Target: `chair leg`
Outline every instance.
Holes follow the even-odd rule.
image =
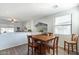
[[[29,54],[29,45],[28,47],[28,56]]]
[[[39,48],[40,51],[40,55],[41,53],[41,43],[39,47],[40,49]]]
[[[68,55],[69,53],[69,43],[68,45]]]
[[[66,47],[65,46],[66,46],[66,42],[64,41],[64,51]]]
[[[49,49],[49,54],[50,52],[50,47]]]
[[[47,50],[50,55],[50,47],[46,48],[49,50]]]
[[[55,49],[53,49],[53,55],[55,55]]]
[[[58,46],[56,49],[56,53],[58,56]]]
[[[34,54],[36,54],[36,47],[34,50]]]
[[[76,54],[78,54],[78,48],[76,43]]]
[[[33,47],[32,49],[32,56],[33,54]]]
[[[72,47],[72,53],[73,51],[73,44],[71,45]]]

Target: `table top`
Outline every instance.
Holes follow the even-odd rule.
[[[51,36],[45,35],[34,35],[31,37],[35,39],[33,40],[44,41],[45,42],[51,40],[55,38],[55,36]]]

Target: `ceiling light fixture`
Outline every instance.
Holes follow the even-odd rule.
[[[16,22],[16,19],[12,17],[9,19],[8,20],[12,23]]]

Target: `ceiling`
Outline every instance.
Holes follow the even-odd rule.
[[[0,3],[0,21],[3,20],[7,21],[9,17],[10,19],[12,17],[19,21],[25,21],[29,20],[38,19],[48,15],[50,15],[63,10],[71,8],[77,5],[75,4],[59,4],[45,3]]]

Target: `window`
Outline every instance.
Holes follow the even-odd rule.
[[[61,34],[70,35],[71,33],[71,15],[63,15],[65,16],[56,17],[55,20],[55,34]]]
[[[12,32],[14,32],[14,28],[1,28],[1,33]]]

